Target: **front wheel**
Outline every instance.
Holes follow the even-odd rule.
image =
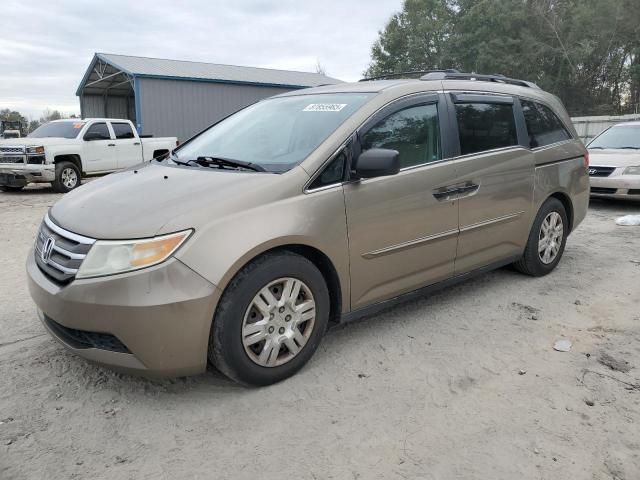
[[[330,303],[328,291],[324,278],[315,265],[304,257],[290,252],[279,252],[265,255],[253,261],[241,270],[226,289],[217,308],[210,336],[209,359],[222,373],[241,384],[262,386],[278,382],[296,373],[311,357],[319,345],[328,324]]]
[[[53,190],[58,193],[66,193],[78,187],[81,182],[81,172],[75,164],[64,160],[63,162],[57,163],[55,167],[55,180],[52,182]]]
[[[542,276],[551,272],[559,262],[564,251],[569,230],[568,218],[564,205],[556,198],[548,198],[541,207],[534,221],[528,240],[523,257],[513,265],[521,272],[533,276]]]

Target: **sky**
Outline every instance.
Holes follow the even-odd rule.
[[[236,0],[232,1],[210,0],[125,0],[94,1],[74,0],[1,0],[2,32],[0,36],[0,109],[7,108],[19,111],[26,116],[37,120],[45,109],[58,110],[66,114],[79,113],[79,104],[75,91],[95,52],[110,53],[314,72],[319,61],[327,75],[347,81],[357,81],[369,64],[371,47],[391,16],[401,8],[402,0]]]

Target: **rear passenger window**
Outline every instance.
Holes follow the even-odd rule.
[[[381,148],[396,150],[400,153],[400,163],[402,168],[424,164],[441,159],[440,139],[437,106],[433,104],[412,107],[396,112],[380,122],[362,136],[362,149]]]
[[[521,103],[527,129],[529,138],[529,144],[531,148],[540,147],[570,139],[571,137],[569,133],[560,120],[551,109],[539,103],[530,101],[522,100]]]
[[[513,106],[509,104],[485,103],[461,103],[455,105],[460,139],[461,153],[462,155],[511,146],[518,144],[516,127]]]
[[[134,138],[134,134],[130,125],[126,123],[112,123],[112,127],[115,133],[116,139],[130,139]]]

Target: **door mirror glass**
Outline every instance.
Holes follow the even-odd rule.
[[[365,151],[359,156],[356,162],[355,171],[356,175],[361,178],[371,178],[383,176],[388,176],[397,174],[400,170],[400,155],[398,151],[389,149],[374,148]]]

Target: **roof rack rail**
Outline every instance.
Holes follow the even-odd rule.
[[[492,75],[482,74],[468,73],[441,71],[430,72],[419,78],[422,80],[457,80],[484,81],[509,84],[540,89],[535,83],[523,80],[510,78],[500,74],[490,74]]]
[[[426,78],[422,78],[430,74],[449,73],[451,74],[460,73],[457,69],[446,69],[442,70],[422,70],[410,71],[394,73],[384,74],[371,77],[367,77],[360,80],[360,82],[378,80],[398,78],[412,78],[409,76],[414,76],[421,75],[421,80]]]

